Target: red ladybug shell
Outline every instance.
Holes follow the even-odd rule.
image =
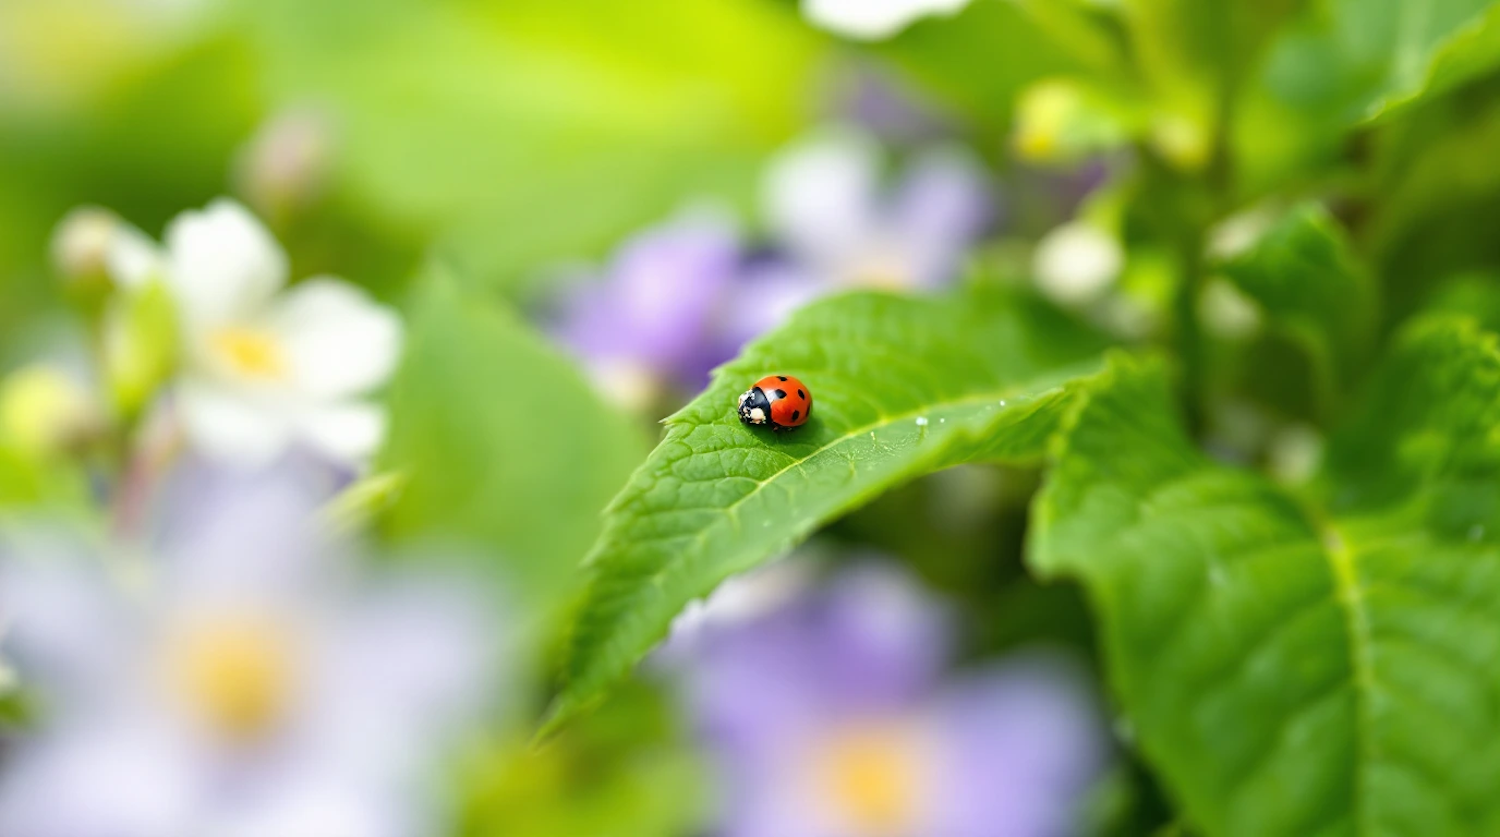
[[[778,375],[769,375],[756,382],[754,386],[761,389],[770,403],[770,418],[775,425],[786,428],[801,426],[807,421],[812,410],[812,397],[810,392],[800,380],[794,377]]]

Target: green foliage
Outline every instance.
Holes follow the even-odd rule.
[[[1222,265],[1223,273],[1262,308],[1271,327],[1303,348],[1312,364],[1320,402],[1326,409],[1355,382],[1373,347],[1378,322],[1376,288],[1364,267],[1355,261],[1342,228],[1320,205],[1305,204],[1284,215],[1249,249]]]
[[[716,371],[709,389],[667,421],[667,436],[609,507],[605,530],[587,561],[589,588],[573,629],[564,671],[565,686],[553,718],[564,718],[603,693],[665,635],[672,619],[688,602],[707,595],[725,578],[758,565],[803,539],[819,525],[916,476],[966,461],[1037,459],[1066,401],[1065,383],[1092,367],[1095,340],[1035,301],[978,290],[971,297],[937,300],[859,293],[814,304],[747,348],[738,359]],[[785,435],[741,425],[735,412],[737,395],[757,379],[776,372],[796,376],[813,389],[814,413],[807,425]]]
[[[85,474],[71,462],[38,458],[0,441],[0,523],[7,523],[13,515],[20,516],[40,508],[70,511],[85,507],[88,497],[88,487]]]
[[[1054,450],[1055,464],[1034,509],[1033,566],[1042,574],[1075,576],[1085,582],[1099,614],[1114,685],[1144,752],[1157,765],[1192,823],[1208,835],[1323,834],[1457,835],[1493,832],[1500,819],[1491,789],[1500,774],[1492,696],[1500,683],[1485,660],[1500,641],[1500,629],[1489,616],[1500,602],[1500,551],[1495,548],[1497,451],[1490,432],[1500,412],[1500,359],[1493,339],[1465,323],[1438,320],[1410,328],[1382,370],[1365,413],[1336,440],[1322,509],[1307,508],[1255,475],[1214,464],[1195,449],[1174,419],[1160,365],[1120,359],[1083,389]]]
[[[1278,34],[1238,105],[1236,149],[1255,188],[1270,184],[1272,178],[1313,163],[1326,163],[1351,127],[1381,114],[1398,103],[1409,104],[1425,93],[1441,93],[1495,63],[1495,36],[1484,29],[1494,3],[1489,0],[1326,0],[1310,4],[1295,20]]]
[[[276,102],[330,102],[338,125],[342,173],[348,188],[390,224],[427,230],[438,237],[445,256],[463,268],[466,279],[510,278],[542,261],[601,251],[634,228],[669,212],[688,196],[714,195],[743,202],[752,193],[762,155],[797,131],[802,116],[800,86],[811,69],[820,40],[798,22],[794,10],[752,0],[678,0],[475,3],[383,2],[378,12],[361,0],[315,3],[280,0],[249,4]]]
[[[178,326],[175,305],[170,293],[161,282],[153,280],[137,292],[119,294],[113,301],[104,325],[106,375],[117,411],[127,418],[135,418],[174,370],[178,351]]]
[[[502,304],[464,293],[442,272],[432,270],[417,289],[406,354],[391,394],[392,427],[382,466],[405,475],[387,519],[388,532],[399,539],[442,537],[494,551],[525,589],[545,601],[567,588],[577,561],[599,530],[598,512],[645,453],[633,425],[619,420],[599,401],[577,370]]]

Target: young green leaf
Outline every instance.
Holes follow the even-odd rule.
[[[247,7],[271,99],[281,105],[311,100],[337,103],[340,171],[370,210],[396,228],[433,234],[446,255],[466,268],[460,279],[518,278],[537,265],[604,249],[636,228],[671,213],[685,198],[708,195],[749,203],[761,158],[796,132],[806,119],[803,95],[824,41],[789,8],[754,0],[635,0],[626,4],[610,0],[516,0],[479,6],[394,2],[373,17],[364,1],[331,0],[319,3],[254,3]]]
[[[613,492],[644,455],[644,442],[629,424],[610,414],[568,360],[546,345],[524,322],[497,303],[466,296],[444,275],[432,275],[419,287],[406,354],[392,390],[392,429],[381,467],[404,476],[387,518],[390,533],[399,538],[446,536],[493,549],[527,592],[541,598],[567,589],[577,562],[599,531],[599,514]]]
[[[1096,341],[1058,315],[1034,302],[990,293],[955,299],[917,299],[866,293],[831,299],[806,308],[784,326],[750,345],[739,358],[718,370],[709,389],[667,421],[667,436],[609,507],[604,532],[587,561],[589,587],[571,634],[554,724],[598,697],[664,637],[675,614],[734,573],[750,569],[806,537],[820,525],[913,477],[965,461],[1038,458],[1064,404],[1064,383],[1095,367]],[[814,411],[808,424],[784,434],[742,425],[736,415],[737,395],[766,374],[797,376],[813,391]]]
[[[1330,0],[1302,5],[1298,18],[1280,32],[1265,54],[1236,105],[1235,147],[1250,193],[1278,182],[1294,168],[1324,162],[1335,154],[1348,131],[1429,94],[1443,92],[1489,69],[1497,63],[1494,0]]]
[[[1491,662],[1500,638],[1500,544],[1491,534],[1500,522],[1500,460],[1490,428],[1500,421],[1500,353],[1475,327],[1441,323],[1410,330],[1383,371],[1367,415],[1338,439],[1328,481],[1333,515],[1312,513],[1264,480],[1208,461],[1187,441],[1173,416],[1163,373],[1158,366],[1121,360],[1083,389],[1059,439],[1054,469],[1036,506],[1031,562],[1040,573],[1081,578],[1096,605],[1114,685],[1145,755],[1156,764],[1194,826],[1210,837],[1267,834],[1448,835],[1494,833],[1500,826],[1500,807],[1491,790],[1500,778],[1500,718],[1493,710],[1500,677]]]
[[[1308,203],[1295,208],[1278,221],[1251,249],[1232,258],[1222,268],[1224,274],[1267,312],[1270,326],[1303,348],[1311,361],[1323,405],[1329,404],[1336,395],[1347,390],[1370,355],[1377,328],[1376,286],[1351,253],[1343,230],[1321,205]]]
[[[1491,2],[1478,14],[1468,18],[1462,26],[1445,34],[1431,50],[1429,61],[1424,64],[1414,61],[1407,62],[1409,67],[1414,65],[1418,72],[1407,77],[1371,109],[1370,122],[1380,121],[1425,97],[1438,95],[1494,70],[1500,63],[1500,6]]]

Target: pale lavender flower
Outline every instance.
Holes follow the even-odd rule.
[[[993,222],[998,207],[983,166],[969,153],[957,147],[933,147],[918,153],[893,183],[885,182],[883,151],[871,135],[850,127],[831,127],[809,136],[787,148],[768,167],[761,192],[768,225],[790,260],[820,283],[833,288],[878,287],[901,289],[935,289],[955,280],[965,254]]]
[[[842,575],[825,588],[758,620],[728,626],[695,642],[695,655],[683,675],[689,707],[718,769],[722,798],[719,836],[736,837],[1050,837],[1075,833],[1077,806],[1105,764],[1107,740],[1090,693],[1078,671],[1061,658],[1038,652],[1021,654],[965,673],[947,674],[951,618],[898,572],[873,568]]]
[[[27,687],[37,692],[46,710],[38,730],[17,740],[0,769],[0,833],[42,837],[155,837],[192,834],[237,837],[404,837],[433,833],[442,823],[438,804],[424,790],[443,750],[493,697],[496,625],[469,578],[414,572],[361,573],[349,553],[321,539],[309,509],[322,492],[277,472],[206,487],[159,536],[150,558],[134,550],[46,548],[7,549],[0,572],[0,612],[8,616],[6,647]]]
[[[916,155],[900,178],[886,187],[879,145],[871,135],[837,127],[795,144],[768,165],[763,190],[770,239],[754,251],[744,245],[731,223],[712,215],[683,215],[627,240],[601,275],[574,282],[553,322],[553,334],[579,357],[597,384],[617,404],[636,409],[654,403],[665,389],[698,391],[713,367],[733,357],[747,341],[782,323],[793,310],[827,293],[855,287],[921,290],[940,288],[956,278],[964,255],[994,219],[995,205],[982,166],[955,148],[933,148]]]
[[[611,392],[630,404],[649,400],[651,389],[667,382],[695,391],[706,382],[707,371],[723,359],[713,332],[727,291],[741,266],[742,254],[738,237],[731,224],[712,216],[688,214],[638,234],[621,245],[601,277],[588,277],[574,283],[555,320],[553,331],[561,342],[579,356],[597,381],[608,391],[622,386],[639,388],[640,392]]]

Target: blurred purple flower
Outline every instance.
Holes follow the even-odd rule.
[[[1062,659],[1039,653],[1021,654],[984,668],[944,678],[952,627],[948,615],[896,571],[869,568],[855,571],[769,615],[747,622],[729,622],[696,638],[684,675],[688,704],[719,771],[723,801],[720,834],[724,837],[1050,837],[1074,833],[1080,800],[1104,767],[1108,741],[1082,675]]]
[[[411,571],[373,577],[359,572],[352,555],[321,537],[310,509],[323,493],[283,471],[239,479],[237,492],[218,486],[179,508],[180,518],[161,532],[153,560],[122,548],[101,556],[91,549],[12,544],[0,565],[0,610],[10,621],[5,648],[48,710],[37,732],[16,742],[0,774],[0,833],[44,837],[152,837],[169,834],[394,837],[432,833],[441,821],[437,802],[423,793],[442,750],[493,698],[496,625],[469,579]]]
[[[708,370],[726,357],[718,355],[714,329],[726,293],[740,268],[742,256],[738,237],[730,224],[712,217],[685,216],[647,230],[627,241],[615,254],[604,275],[573,284],[553,325],[556,336],[582,359],[598,381],[609,386],[648,388],[664,380],[695,390],[704,384]],[[649,393],[614,392],[628,403],[649,401]]]
[[[955,278],[965,253],[993,220],[995,206],[981,165],[955,148],[935,148],[919,153],[893,188],[883,186],[881,149],[871,136],[840,127],[793,145],[768,166],[764,186],[765,209],[772,239],[756,254],[744,247],[730,222],[713,216],[685,215],[640,233],[621,246],[601,276],[585,276],[573,282],[553,320],[553,334],[580,358],[601,390],[622,406],[640,408],[653,403],[666,387],[695,392],[706,383],[709,370],[734,356],[745,342],[780,324],[793,310],[828,292],[857,287],[921,290],[941,287]]]
[[[782,152],[769,166],[763,184],[763,203],[769,227],[790,260],[822,284],[835,288],[872,287],[931,290],[954,280],[963,256],[996,218],[997,206],[983,167],[971,154],[957,147],[932,147],[917,154],[893,185],[883,182],[883,151],[873,137],[856,129],[836,126],[807,137]]]

